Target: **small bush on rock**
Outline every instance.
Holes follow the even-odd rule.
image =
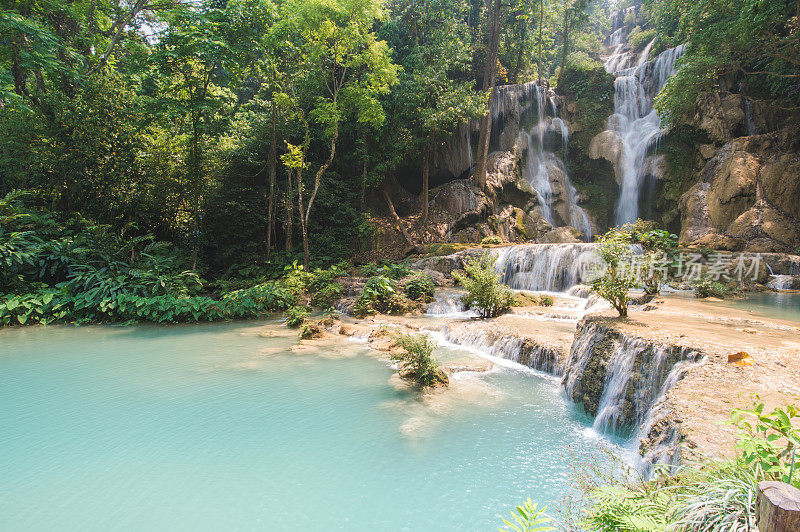
[[[474,308],[480,313],[481,317],[488,318],[495,317],[507,311],[514,303],[514,295],[510,288],[500,282],[500,275],[494,268],[496,257],[488,253],[485,253],[478,258],[471,261],[466,265],[464,274],[455,271],[454,277],[468,291],[462,298],[463,304],[468,308]]]
[[[404,287],[404,292],[407,297],[413,300],[422,301],[434,297],[435,285],[430,275],[424,274],[418,274],[407,281]]]
[[[422,386],[430,386],[438,384],[447,384],[447,376],[439,369],[438,364],[432,355],[435,346],[428,335],[421,335],[402,334],[396,337],[396,343],[403,350],[391,355],[391,359],[401,364],[401,376],[412,379]]]
[[[481,245],[485,246],[488,245],[495,245],[502,244],[502,239],[498,236],[486,236],[488,237],[484,237],[481,241]]]

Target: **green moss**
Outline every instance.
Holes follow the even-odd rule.
[[[425,253],[425,257],[440,256],[445,256],[474,247],[474,245],[458,243],[434,243],[427,246]]]

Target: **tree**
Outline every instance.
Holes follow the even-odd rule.
[[[473,178],[478,186],[483,190],[486,185],[487,161],[491,129],[493,100],[493,92],[496,80],[500,30],[501,0],[494,0],[487,16],[487,26],[489,30],[485,68],[483,80],[483,91],[488,99],[488,109],[482,121],[480,130],[478,150]]]
[[[215,83],[220,71],[235,67],[235,57],[221,36],[224,18],[221,10],[202,5],[197,7],[191,6],[174,12],[159,44],[159,48],[153,59],[160,77],[162,95],[160,104],[172,112],[185,117],[188,122],[189,134],[187,150],[187,171],[185,185],[185,198],[191,221],[192,270],[196,270],[200,238],[199,222],[201,202],[205,186],[203,137],[209,129],[215,114],[219,113],[226,104],[233,102],[233,92]]]
[[[621,228],[613,228],[597,239],[598,245],[597,250],[602,260],[602,264],[597,265],[590,282],[593,291],[611,304],[621,317],[627,317],[628,307],[628,292],[639,284],[634,274],[630,232]]]
[[[800,77],[800,4],[795,0],[734,0],[727,2],[712,0],[698,0],[694,2],[684,2],[677,0],[649,0],[648,4],[653,13],[660,40],[671,45],[686,42],[685,53],[681,60],[681,67],[667,83],[656,99],[655,106],[662,118],[669,122],[691,110],[701,92],[712,88],[720,77],[733,74],[739,77],[744,90],[765,97],[775,98],[782,106],[795,107],[800,103],[798,88]]]
[[[454,272],[454,277],[468,292],[462,297],[462,301],[467,308],[474,308],[478,310],[483,318],[495,317],[507,311],[513,303],[513,293],[509,287],[501,283],[499,274],[495,268],[496,256],[486,251],[479,257],[470,261],[465,267],[465,273]]]
[[[291,0],[282,6],[282,18],[278,31],[290,41],[288,52],[294,60],[293,72],[282,72],[287,78],[285,86],[288,90],[278,96],[285,107],[293,109],[294,117],[303,124],[303,136],[300,144],[288,145],[290,166],[296,177],[300,223],[303,242],[304,266],[309,266],[308,225],[322,177],[334,160],[342,120],[352,116],[359,123],[381,124],[386,117],[376,95],[386,92],[397,80],[397,67],[390,61],[387,43],[377,39],[373,30],[374,22],[384,16],[378,0]],[[307,165],[307,155],[312,143],[311,122],[320,127],[319,136],[328,142],[327,157],[316,169],[308,201],[304,204],[304,171]]]

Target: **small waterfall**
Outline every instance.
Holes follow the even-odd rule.
[[[745,106],[745,123],[749,137],[758,133],[757,129],[753,120],[752,111],[752,104],[751,99],[745,96],[744,98]]]
[[[620,164],[620,173],[621,191],[616,212],[616,223],[620,225],[634,221],[639,215],[639,198],[647,167],[646,156],[653,143],[662,135],[661,120],[657,113],[652,107],[653,99],[676,69],[675,63],[683,55],[684,45],[663,51],[654,61],[645,61],[636,67],[621,69],[622,62],[618,59],[613,60],[614,54],[606,61],[606,70],[616,76],[614,101],[615,111],[609,119],[608,128],[616,132],[622,141],[623,148]]]
[[[527,133],[521,132],[520,135],[524,137],[527,150],[527,159],[523,169],[523,175],[530,184],[536,193],[542,217],[554,227],[560,225],[552,211],[556,198],[552,184],[557,181],[562,191],[561,200],[565,202],[565,214],[563,223],[576,228],[584,234],[587,240],[591,240],[592,230],[587,214],[577,203],[577,192],[570,180],[564,161],[567,155],[569,139],[569,131],[565,122],[557,116],[557,107],[553,98],[546,99],[544,91],[534,83],[532,90],[535,97],[537,117],[536,122]],[[563,158],[559,158],[555,153],[545,150],[545,135],[551,132],[560,132]],[[548,102],[551,112],[551,117],[544,114]]]
[[[637,62],[637,67],[643,65],[648,59],[651,51],[656,39],[654,38],[645,48],[642,52]]]
[[[501,275],[502,282],[514,289],[537,291],[563,292],[575,285],[580,283],[581,265],[579,258],[583,252],[591,252],[595,249],[595,244],[529,244],[503,248],[499,251],[496,267]]]
[[[461,298],[464,292],[456,290],[437,290],[435,294],[435,301],[429,304],[425,314],[432,316],[453,316],[464,317],[477,316],[476,312],[467,310],[461,300]]]
[[[598,322],[585,321],[580,324],[571,348],[562,383],[569,397],[576,402],[582,402],[588,413],[595,413],[594,429],[601,433],[632,431],[632,442],[636,443],[651,438],[651,433],[662,431],[658,444],[646,452],[640,463],[640,470],[650,471],[654,463],[672,463],[678,443],[678,435],[670,433],[670,427],[653,428],[666,415],[661,411],[666,394],[703,356],[696,351],[685,347],[658,344],[608,329]],[[601,378],[603,385],[597,386]]]
[[[492,356],[512,361],[530,368],[556,376],[561,376],[563,368],[560,362],[560,352],[556,349],[544,346],[531,339],[505,333],[489,328],[480,328],[470,325],[465,326],[444,326],[441,331],[445,339],[451,343],[479,350]]]
[[[769,287],[776,290],[790,290],[794,284],[795,277],[791,275],[773,275],[767,285]]]

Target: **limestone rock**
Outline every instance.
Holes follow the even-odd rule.
[[[707,132],[711,138],[721,143],[729,141],[736,136],[737,130],[741,130],[745,121],[744,103],[741,95],[730,93],[706,92],[698,97],[694,122],[699,128]]]
[[[622,154],[624,149],[622,140],[616,132],[609,130],[605,130],[592,138],[589,147],[589,157],[594,160],[599,159],[605,159],[613,164],[616,176],[620,175],[619,167]]]
[[[800,180],[796,179],[800,172],[800,157],[797,153],[795,135],[788,129],[774,134],[740,137],[725,144],[705,165],[700,175],[701,181],[684,193],[680,200],[681,226],[680,239],[681,243],[737,251],[744,249],[753,252],[783,252],[795,250],[800,243]]]
[[[537,243],[579,243],[583,241],[581,238],[581,233],[573,227],[566,226],[564,227],[559,227],[551,230],[537,239]]]
[[[761,167],[759,159],[755,155],[745,152],[735,152],[728,156],[721,157],[720,163],[713,168],[713,181],[707,196],[707,200],[709,215],[714,226],[719,229],[723,229],[755,203],[756,180]]]

